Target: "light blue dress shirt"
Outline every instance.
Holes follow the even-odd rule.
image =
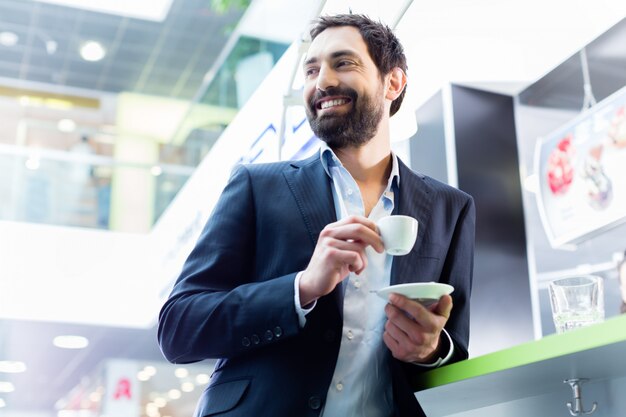
[[[351,273],[343,282],[344,293],[342,338],[336,366],[322,415],[324,417],[389,417],[393,411],[392,389],[389,362],[386,357],[389,353],[384,344],[382,336],[386,319],[384,311],[386,301],[372,292],[389,285],[392,261],[392,256],[385,253],[379,254],[369,246],[366,250],[368,261],[367,268],[358,275]],[[364,205],[358,185],[330,148],[324,146],[321,151],[322,164],[332,180],[335,208],[338,220],[350,215],[365,215]],[[371,211],[368,218],[374,222],[392,213],[394,206],[394,192],[399,182],[399,175],[397,157],[393,154],[391,173],[386,187],[379,200]]]

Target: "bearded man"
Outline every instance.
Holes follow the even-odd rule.
[[[412,171],[390,149],[389,120],[401,105],[406,85],[406,60],[402,46],[389,27],[360,15],[321,16],[311,31],[312,41],[303,65],[305,79],[304,94],[308,119],[314,132],[323,142],[319,153],[302,161],[237,166],[160,314],[158,338],[165,357],[176,364],[218,358],[207,388],[202,395],[194,416],[271,416],[378,417],[423,415],[413,393],[412,380],[424,370],[467,358],[469,331],[469,301],[472,278],[475,212],[470,195]],[[409,255],[396,257],[386,254],[375,221],[394,213],[416,217],[420,225],[416,243]],[[428,308],[399,294],[391,294],[386,302],[372,292],[388,285],[432,280],[452,285],[455,291]]]

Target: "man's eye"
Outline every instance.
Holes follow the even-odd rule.
[[[308,77],[313,75],[317,73],[317,69],[315,68],[307,68],[309,69],[305,69],[305,76]]]
[[[346,60],[341,60],[343,61],[338,61],[336,65],[338,67],[346,66],[351,64],[351,62]]]

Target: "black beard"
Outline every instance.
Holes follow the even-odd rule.
[[[316,90],[305,106],[307,118],[312,130],[316,136],[325,142],[333,149],[340,149],[351,146],[358,147],[366,143],[376,135],[384,110],[383,102],[376,103],[369,95],[358,96],[357,92],[350,88],[332,88],[325,91]],[[318,117],[315,102],[327,96],[346,96],[351,98],[352,109],[344,115],[331,115]]]

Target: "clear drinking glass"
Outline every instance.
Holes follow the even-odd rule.
[[[550,298],[553,317],[557,333],[561,333],[576,328],[598,323],[604,321],[604,300],[603,281],[601,277],[590,275],[583,276],[574,276],[555,280],[549,283]]]

